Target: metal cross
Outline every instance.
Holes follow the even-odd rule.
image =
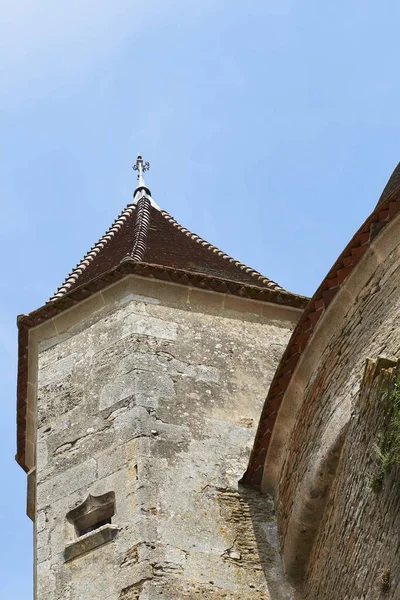
[[[142,155],[138,154],[137,160],[135,165],[133,166],[133,170],[138,171],[138,179],[142,178],[143,172],[144,172],[149,170],[150,166],[149,162],[143,162]]]

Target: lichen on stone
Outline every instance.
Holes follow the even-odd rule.
[[[371,480],[371,487],[375,493],[379,493],[382,489],[384,481],[385,475],[391,472],[393,467],[400,464],[400,379],[398,376],[395,381],[392,389],[387,391],[386,396],[386,413],[383,428],[378,437],[378,442],[376,445],[376,450],[378,470]]]

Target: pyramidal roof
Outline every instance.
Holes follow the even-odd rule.
[[[305,298],[289,293],[276,283],[253,269],[234,259],[200,237],[182,226],[169,214],[159,208],[152,198],[150,190],[145,184],[143,173],[150,167],[139,155],[134,169],[138,171],[138,184],[134,193],[133,202],[126,207],[102,238],[97,242],[69,275],[51,299],[50,302],[63,298],[75,289],[85,286],[119,267],[129,270],[129,265],[146,266],[146,269],[134,269],[134,272],[177,282],[220,291],[253,297],[257,297],[257,289],[252,294],[249,288],[258,288],[258,292],[265,291],[259,298],[282,304],[303,307]]]

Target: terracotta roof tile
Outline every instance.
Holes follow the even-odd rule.
[[[234,259],[189,230],[180,225],[171,215],[152,206],[148,198],[144,196],[137,203],[127,206],[103,237],[91,249],[65,280],[51,300],[62,297],[75,288],[87,283],[113,268],[125,259],[129,259],[207,275],[279,291],[284,291],[282,287],[253,269]]]

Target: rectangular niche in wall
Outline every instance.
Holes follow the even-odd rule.
[[[88,498],[81,504],[67,514],[67,520],[73,528],[76,538],[72,542],[67,543],[64,555],[66,560],[70,560],[99,546],[112,540],[115,536],[118,530],[117,526],[112,524],[112,518],[115,513],[115,492],[109,492],[100,496],[93,496],[89,494]]]

